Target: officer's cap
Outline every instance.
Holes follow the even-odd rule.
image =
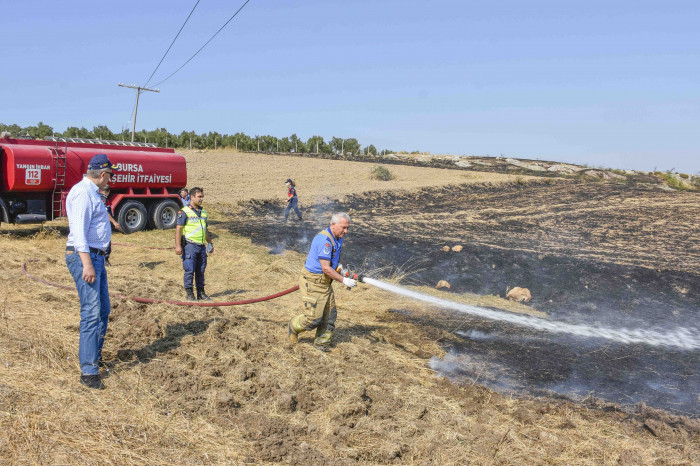
[[[93,170],[99,170],[103,169],[110,168],[114,170],[118,168],[118,166],[111,163],[106,154],[96,154],[90,161],[88,165],[88,169]]]

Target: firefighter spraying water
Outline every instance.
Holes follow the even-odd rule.
[[[341,282],[351,289],[359,282],[365,283],[387,291],[431,304],[435,306],[485,318],[554,333],[564,333],[586,338],[601,338],[625,344],[641,343],[656,346],[672,347],[684,350],[693,350],[700,349],[700,338],[697,329],[682,328],[671,330],[633,329],[615,329],[579,324],[560,322],[464,304],[424,294],[366,276],[350,265],[343,267],[339,262],[342,239],[349,225],[349,216],[335,218],[337,214],[333,217],[330,228],[319,233],[312,244],[300,281],[303,305],[307,313],[299,315],[289,321],[289,337],[292,343],[296,343],[301,332],[308,330],[317,329],[315,343],[318,348],[327,351],[334,328],[337,313],[331,284],[333,280]],[[343,228],[337,222],[342,219]]]
[[[332,282],[336,281],[344,284],[349,289],[356,286],[359,276],[350,275],[349,270],[344,277],[339,271],[340,259],[343,244],[343,240],[348,231],[351,219],[348,214],[340,212],[332,215],[329,228],[321,231],[314,237],[304,266],[301,271],[299,282],[299,287],[302,297],[303,313],[292,318],[288,324],[288,336],[291,343],[296,344],[302,332],[315,330],[314,346],[325,353],[329,351],[337,317],[337,312]]]

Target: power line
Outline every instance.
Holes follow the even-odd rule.
[[[146,87],[158,69],[169,52],[174,43],[177,39],[187,23],[197,6],[200,1],[201,0],[197,0],[196,4],[194,6],[190,12],[188,16],[175,37],[172,41],[170,45],[156,67],[151,74],[146,82],[142,87]]]
[[[155,85],[158,86],[169,79],[179,71],[191,61],[200,52],[219,34],[237,15],[251,0],[246,0],[245,2],[228,20],[203,46],[191,57],[181,66],[170,75]]]

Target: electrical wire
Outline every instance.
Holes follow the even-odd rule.
[[[183,24],[175,37],[172,41],[170,45],[156,67],[151,74],[146,82],[142,87],[146,87],[160,66],[172,47],[174,43],[177,39],[195,10],[201,0],[197,0],[197,1]]]
[[[181,66],[170,75],[158,83],[154,85],[154,87],[159,85],[168,80],[178,72],[200,53],[239,13],[251,0],[246,0],[245,2],[226,22],[201,48]]]

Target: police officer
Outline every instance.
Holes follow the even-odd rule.
[[[211,242],[211,235],[208,229],[207,213],[202,207],[204,195],[202,188],[194,187],[189,191],[190,202],[178,212],[175,236],[175,250],[177,254],[182,256],[184,273],[184,287],[189,301],[195,301],[199,300],[212,301],[205,293],[205,271],[207,264],[207,252],[213,252],[213,246]],[[193,292],[193,275],[197,290],[197,297]]]
[[[189,205],[190,197],[188,190],[185,188],[181,188],[183,189],[180,189],[178,197],[184,208],[185,207]]]
[[[349,229],[350,217],[345,213],[336,213],[331,218],[330,227],[318,233],[313,239],[305,265],[301,272],[299,284],[304,308],[304,312],[291,319],[288,324],[288,333],[290,341],[294,344],[298,342],[298,335],[305,331],[316,330],[314,344],[319,349],[325,352],[329,351],[330,341],[334,330],[337,313],[332,286],[332,280],[340,282],[350,288],[356,286],[356,280],[343,276],[335,270],[338,266],[343,243],[343,238]]]

